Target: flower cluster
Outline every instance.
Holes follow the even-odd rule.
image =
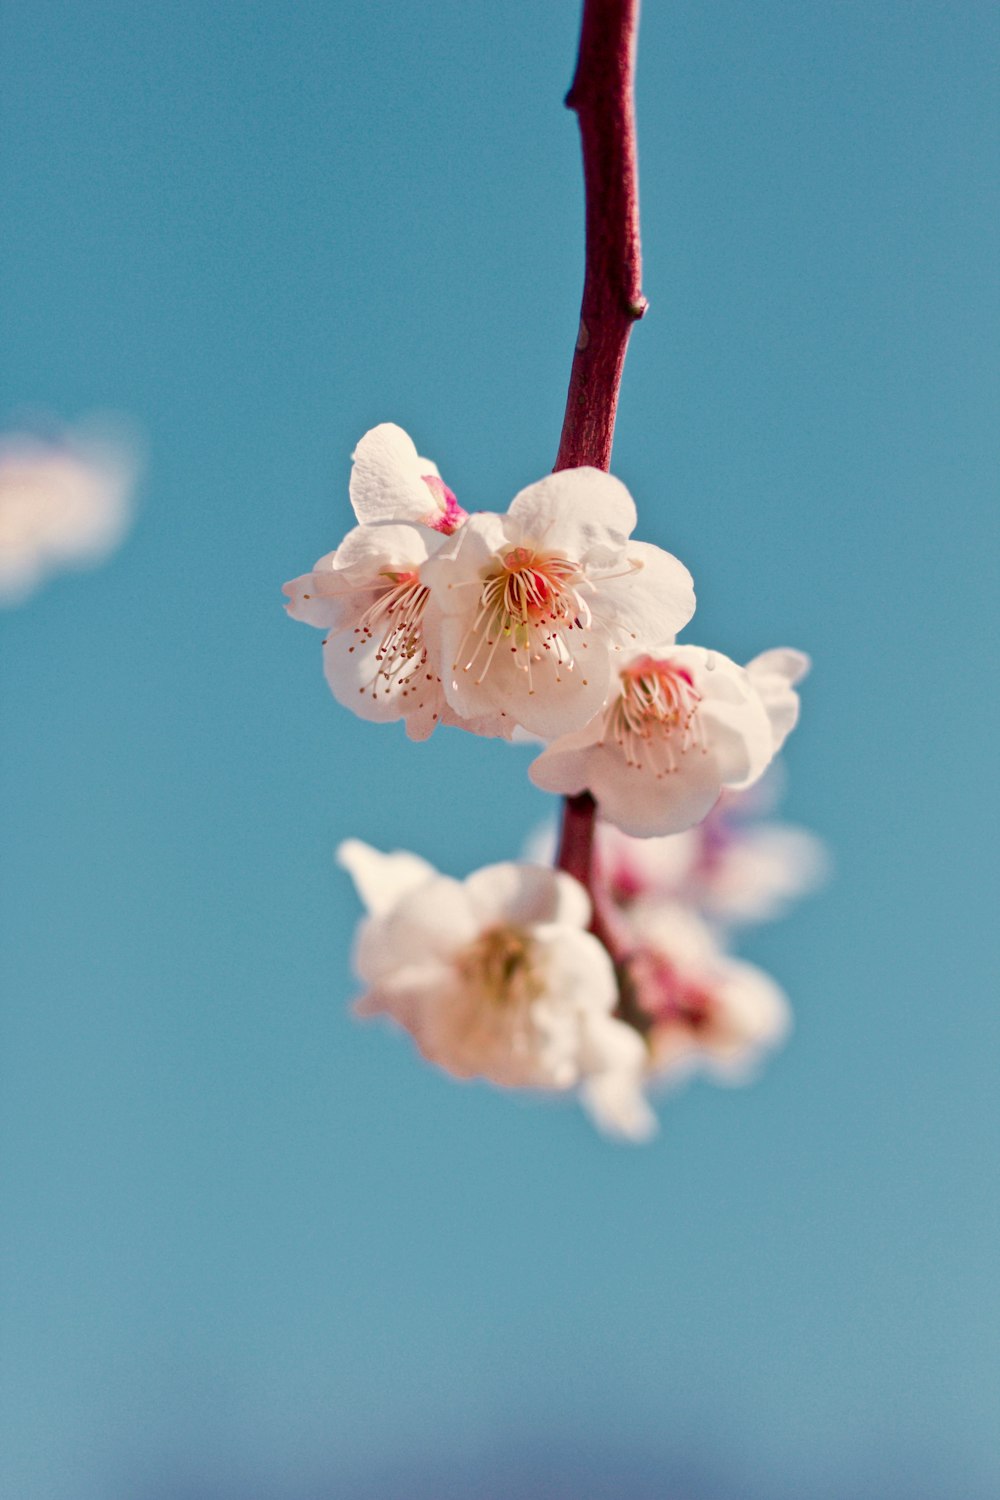
[[[591,884],[604,935],[617,957],[620,992],[618,1013],[629,1020],[646,1042],[645,1082],[653,1086],[677,1083],[697,1070],[721,1082],[738,1083],[753,1078],[766,1053],[782,1042],[791,1024],[787,997],[766,973],[730,953],[733,928],[778,917],[792,901],[818,887],[827,866],[821,842],[805,830],[759,819],[769,804],[757,785],[749,792],[724,794],[706,820],[692,829],[665,837],[638,840],[603,822],[597,824]],[[584,1099],[596,1121],[612,1134],[626,1134],[637,1113],[634,1092],[623,1090],[617,1080],[600,1080],[582,1090]]]
[[[807,657],[790,649],[771,650],[743,667],[716,651],[676,640],[696,607],[691,576],[677,557],[633,538],[636,507],[622,483],[600,469],[580,468],[553,473],[518,493],[505,513],[469,512],[401,428],[384,423],[364,435],[354,455],[349,494],[358,525],[310,571],[285,585],[290,615],[322,629],[325,675],[336,699],[368,721],[403,721],[410,738],[424,740],[442,723],[487,736],[543,742],[529,773],[536,786],[572,799],[586,794],[602,820],[593,866],[581,884],[563,873],[526,865],[498,865],[457,884],[409,854],[380,855],[351,840],[340,853],[370,911],[357,947],[356,966],[367,987],[361,1011],[387,1013],[412,1034],[423,1054],[453,1074],[518,1087],[580,1090],[596,1118],[620,1134],[642,1138],[654,1122],[641,1090],[646,1077],[696,1053],[729,1070],[778,1036],[785,1004],[768,980],[727,957],[692,907],[693,864],[676,890],[641,877],[646,900],[617,899],[615,868],[644,869],[627,851],[638,838],[661,846],[697,827],[718,828],[717,804],[759,781],[796,722]]]

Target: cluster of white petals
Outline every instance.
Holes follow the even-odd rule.
[[[530,773],[538,786],[566,796],[589,790],[606,819],[632,835],[650,837],[689,828],[705,817],[725,788],[747,787],[763,774],[798,716],[797,683],[809,665],[802,653],[779,648],[743,667],[714,651],[675,641],[695,610],[693,585],[686,567],[660,548],[632,540],[637,512],[627,489],[612,475],[587,467],[553,473],[518,493],[505,514],[465,512],[438,472],[399,427],[384,423],[364,435],[354,455],[349,494],[358,525],[310,571],[285,585],[290,615],[323,629],[326,677],[336,698],[367,720],[403,720],[412,739],[425,739],[441,722],[508,739],[520,732],[547,743]]]
[[[132,491],[136,468],[134,454],[122,438],[82,430],[53,440],[26,434],[11,434],[0,438],[0,605],[21,603],[50,573],[67,567],[92,565],[106,558],[122,540],[130,520]]]
[[[727,952],[725,927],[770,915],[816,880],[821,866],[816,844],[802,830],[749,828],[732,815],[768,770],[799,717],[798,685],[810,665],[803,653],[778,647],[742,666],[714,650],[676,640],[696,608],[691,576],[672,554],[632,538],[637,510],[624,484],[601,470],[583,467],[551,474],[519,492],[503,514],[464,510],[436,467],[398,426],[384,423],[365,434],[354,454],[349,496],[357,525],[307,573],[285,585],[289,615],[322,629],[325,673],[335,698],[366,720],[403,722],[411,739],[426,739],[440,723],[488,736],[542,742],[529,774],[537,787],[581,802],[598,820],[586,888],[565,873],[531,864],[499,864],[454,881],[411,853],[382,854],[353,839],[338,852],[368,910],[355,945],[355,967],[366,989],[356,1008],[361,1015],[385,1014],[410,1033],[423,1056],[450,1074],[528,1090],[576,1091],[600,1128],[623,1139],[646,1140],[657,1128],[646,1087],[697,1069],[730,1080],[746,1077],[789,1028],[787,1001],[768,976]]]
[[[617,1014],[634,1027],[646,1044],[645,1082],[650,1089],[679,1081],[696,1072],[727,1083],[751,1081],[766,1054],[781,1043],[790,1027],[790,1010],[784,994],[768,975],[730,953],[733,928],[781,916],[793,900],[815,890],[828,870],[825,848],[812,833],[767,819],[776,801],[779,778],[772,774],[749,791],[724,793],[710,814],[698,826],[666,837],[634,838],[601,819],[596,825],[590,884],[602,931],[616,957],[621,990]],[[638,1107],[634,1088],[623,1091],[610,1076],[582,1087],[583,1100],[596,1123],[613,1132],[622,1113]],[[528,842],[529,857],[543,860],[555,854],[553,831],[538,831]]]
[[[355,943],[355,968],[366,988],[356,1007],[361,1016],[386,1015],[411,1034],[423,1056],[457,1078],[483,1078],[503,1087],[564,1091],[588,1081],[604,1081],[623,1101],[614,1127],[621,1134],[641,1136],[651,1125],[640,1089],[646,1050],[635,1030],[612,1016],[619,994],[610,955],[587,929],[592,907],[584,888],[564,873],[526,864],[504,863],[480,869],[462,882],[443,875],[417,856],[406,853],[384,854],[351,839],[337,851],[368,911]]]

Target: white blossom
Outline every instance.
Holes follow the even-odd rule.
[[[699,1070],[722,1083],[744,1083],[753,1078],[763,1057],[783,1040],[790,1026],[790,1011],[784,994],[762,970],[726,955],[711,928],[689,909],[680,905],[645,903],[625,914],[618,911],[612,923],[621,952],[619,969],[623,998],[622,1013],[646,1043],[645,1088],[678,1082]],[[642,1139],[655,1128],[655,1115],[635,1080],[610,1074],[583,1082],[580,1099],[601,1129]]]
[[[629,655],[618,667],[614,689],[598,713],[582,729],[553,741],[531,766],[531,779],[544,790],[571,796],[589,789],[603,818],[639,838],[677,832],[698,822],[710,811],[724,787],[750,786],[764,771],[775,753],[776,737],[768,710],[749,672],[721,654],[691,645],[670,645]]]
[[[700,1067],[722,1081],[739,1082],[749,1079],[763,1055],[783,1040],[790,1026],[790,1011],[784,994],[763,970],[725,954],[711,928],[687,908],[666,903],[649,903],[629,912],[622,932],[627,934],[626,983],[630,992],[630,1013],[645,1034],[649,1053],[649,1070],[652,1076],[675,1077]]]
[[[445,699],[440,668],[440,620],[421,569],[467,517],[431,460],[421,457],[405,431],[387,422],[366,433],[355,450],[349,495],[358,524],[335,549],[319,559],[312,571],[284,584],[289,615],[324,630],[324,669],[330,688],[339,702],[367,720],[381,722],[403,719],[411,739],[426,739],[440,722],[457,722]],[[465,726],[477,732],[510,738],[514,720],[496,715]]]
[[[0,439],[0,605],[21,603],[42,581],[47,574],[66,567],[92,565],[106,558],[122,540],[131,519],[131,499],[136,467],[135,456],[123,436],[84,429],[50,441],[27,434],[10,434]]]
[[[437,533],[419,524],[361,525],[350,531],[338,548],[319,560],[312,571],[284,585],[289,615],[324,629],[324,671],[335,698],[363,718],[379,722],[404,718],[411,738],[426,739],[446,711],[440,672],[439,632],[429,620],[430,590],[422,580],[421,567],[443,540]]]
[[[506,515],[473,514],[424,570],[442,613],[442,659],[445,697],[463,721],[504,714],[529,733],[548,739],[584,726],[608,697],[615,659],[641,638],[669,639],[689,620],[695,604],[690,575],[677,559],[658,548],[628,540],[635,523],[635,506],[623,484],[598,469],[578,468],[550,475],[517,494]]]
[[[750,792],[725,792],[703,821],[686,831],[661,837],[634,838],[602,820],[598,822],[595,841],[595,879],[598,889],[617,905],[629,907],[640,901],[673,901],[688,904],[715,922],[728,925],[774,920],[795,899],[817,888],[824,876],[828,864],[822,842],[805,829],[770,821],[750,821],[745,812],[758,782]]]
[[[509,862],[480,869],[462,882],[446,877],[412,854],[382,854],[357,840],[348,840],[337,853],[368,909],[355,943],[355,967],[366,989],[356,1008],[362,1016],[385,1014],[410,1033],[424,1057],[459,1078],[481,1077],[506,1087],[565,1091],[587,1080],[613,1080],[621,1099],[619,1134],[642,1135],[635,1122],[641,1112],[628,1094],[638,1095],[646,1051],[636,1031],[611,1016],[617,1000],[616,976],[608,953],[587,929],[591,902],[581,886],[562,872]]]

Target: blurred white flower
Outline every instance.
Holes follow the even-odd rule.
[[[648,1134],[652,1123],[639,1098],[645,1049],[637,1032],[611,1016],[619,994],[609,954],[586,929],[592,908],[585,890],[565,873],[509,862],[484,868],[460,882],[437,873],[429,864],[410,854],[384,854],[351,839],[337,851],[368,910],[355,944],[355,968],[367,988],[356,1006],[361,1015],[387,1014],[411,1034],[424,1057],[460,1078],[481,1077],[506,1087],[563,1091],[586,1081],[600,1080],[619,1100],[617,1113],[609,1107],[606,1128],[636,1139]]]
[[[94,565],[104,559],[119,545],[131,520],[131,501],[137,466],[134,444],[121,435],[93,427],[68,431],[58,439],[47,439],[26,433],[13,433],[0,437],[0,605],[20,603],[51,573],[70,567]]]
[[[607,822],[599,821],[596,832],[595,879],[599,890],[618,906],[629,906],[638,901],[674,901],[690,905],[717,923],[732,925],[772,920],[781,915],[792,901],[815,890],[826,874],[828,862],[821,840],[804,829],[775,822],[750,822],[743,815],[743,803],[753,803],[748,793],[727,792],[699,825],[677,834],[646,839],[633,838]]]
[[[649,1069],[654,1076],[673,1077],[700,1067],[725,1082],[747,1081],[763,1055],[783,1040],[790,1026],[790,1011],[784,994],[763,970],[725,954],[711,928],[686,907],[661,903],[637,907],[624,918],[627,935],[627,956],[623,961],[629,1018],[644,1032],[649,1050]]]
[[[670,639],[687,621],[695,609],[691,576],[676,558],[656,547],[628,540],[636,519],[634,503],[623,484],[599,469],[579,468],[554,473],[518,493],[505,515],[474,513],[423,571],[443,614],[442,655],[445,696],[463,722],[503,713],[529,733],[548,739],[582,727],[602,707],[612,682],[613,657],[642,638]]]
[[[609,701],[587,725],[554,741],[531,766],[531,779],[544,790],[570,796],[588,790],[596,800],[602,818],[637,837],[675,833],[703,819],[726,787],[747,787],[763,774],[779,743],[769,707],[758,690],[757,679],[722,654],[691,645],[672,645],[632,654],[618,667],[617,682]],[[787,698],[797,701],[785,677],[775,671],[762,678],[774,701],[783,726],[788,718]]]

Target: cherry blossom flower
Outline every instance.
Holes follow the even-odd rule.
[[[690,575],[676,558],[656,547],[628,540],[635,523],[635,506],[625,487],[610,475],[591,467],[554,473],[518,493],[505,516],[482,513],[471,516],[424,570],[442,611],[442,657],[445,695],[458,716],[466,720],[503,712],[529,733],[549,739],[585,725],[603,705],[612,682],[613,658],[641,638],[668,639],[688,621],[695,605]]]
[[[356,1008],[364,1016],[385,1014],[410,1033],[424,1057],[459,1078],[482,1077],[504,1087],[565,1091],[585,1080],[615,1080],[606,1090],[620,1099],[617,1113],[610,1109],[605,1128],[636,1139],[648,1132],[649,1121],[637,1099],[646,1052],[638,1033],[611,1015],[617,999],[617,982],[609,954],[587,930],[591,902],[580,884],[561,872],[510,863],[485,867],[461,882],[442,875],[413,854],[383,854],[353,839],[337,851],[368,910],[355,943],[355,967],[366,988]]]
[[[337,700],[365,719],[380,722],[404,719],[411,739],[425,739],[438,723],[456,721],[445,700],[440,671],[437,623],[429,589],[421,576],[422,566],[467,517],[431,460],[419,456],[411,439],[401,428],[386,422],[366,433],[355,451],[349,494],[358,524],[337,548],[318,560],[313,570],[284,585],[289,615],[325,630],[324,665],[328,682]],[[481,733],[510,736],[514,723],[498,717],[468,726]]]
[[[136,457],[124,435],[84,428],[53,441],[26,434],[12,434],[0,439],[0,604],[17,604],[27,597],[49,573],[65,567],[92,565],[106,558],[122,540],[131,518],[131,496],[136,470]]]
[[[743,812],[748,793],[725,792],[704,820],[693,828],[669,836],[638,839],[601,820],[596,829],[594,877],[598,890],[619,906],[632,907],[636,902],[677,901],[690,905],[715,922],[728,925],[767,921],[782,915],[792,901],[816,889],[823,878],[828,864],[822,843],[807,830],[775,822],[750,821]]]
[[[784,993],[761,969],[725,954],[711,928],[687,908],[665,903],[637,908],[627,917],[627,956],[622,965],[628,998],[627,1015],[644,1034],[649,1052],[649,1073],[655,1077],[677,1077],[700,1067],[722,1082],[742,1082],[750,1078],[764,1054],[783,1040],[790,1026],[790,1012]]]
[[[616,686],[606,703],[584,728],[555,740],[530,767],[531,779],[544,790],[571,796],[589,789],[603,818],[638,838],[677,832],[698,822],[709,812],[724,787],[748,786],[764,772],[776,749],[776,736],[768,710],[749,672],[722,655],[693,645],[670,645],[629,655],[618,668]],[[788,716],[783,700],[775,689],[776,711]],[[773,674],[788,693],[787,678]]]
[[[383,423],[368,431],[359,442],[354,454],[349,496],[360,523],[401,522],[419,523],[448,536],[458,529],[467,516],[433,462],[418,455],[415,445],[403,429],[392,423]]]
[[[430,590],[422,580],[421,567],[444,539],[423,525],[385,524],[356,526],[335,551],[318,560],[313,571],[284,585],[289,615],[326,630],[323,665],[333,695],[362,718],[382,722],[404,718],[410,738],[425,739],[440,720],[445,709],[437,643],[439,632],[427,623]]]

